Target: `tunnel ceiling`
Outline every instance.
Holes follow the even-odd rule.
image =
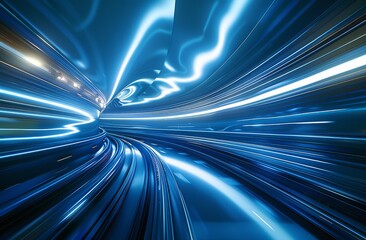
[[[335,50],[337,44],[326,43],[330,35],[320,33],[345,24],[340,16],[349,12],[361,14],[362,1],[355,2],[313,1],[202,1],[169,1],[115,1],[111,2],[95,1],[89,4],[84,1],[70,2],[46,1],[42,4],[34,1],[4,1],[4,4],[22,19],[56,49],[87,78],[95,84],[102,92],[109,105],[105,112],[104,117],[129,116],[133,113],[149,112],[148,116],[165,114],[173,109],[180,113],[189,113],[193,109],[203,111],[216,106],[224,106],[288,82],[296,80],[318,70],[318,65],[323,63],[326,56],[316,58],[316,53],[312,52],[314,60],[310,65],[305,57],[318,44],[324,41],[323,48],[317,48],[317,52]]]

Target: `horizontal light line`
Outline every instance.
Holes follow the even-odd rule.
[[[244,125],[242,126],[249,127],[255,127],[268,126],[272,126],[289,125],[299,125],[316,124],[322,124],[333,123],[333,121],[314,121],[310,122],[296,122],[280,123],[264,124],[256,124],[248,125]]]

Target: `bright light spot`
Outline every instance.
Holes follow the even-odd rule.
[[[27,56],[23,56],[24,59],[30,63],[36,66],[41,68],[43,67],[43,63],[39,60],[33,57]]]
[[[103,99],[102,99],[98,97],[94,100],[103,108],[105,107],[105,103],[104,103]]]
[[[65,82],[66,80],[67,79],[63,76],[57,76],[57,79]]]
[[[73,82],[73,86],[76,88],[80,89],[81,85],[79,83]]]

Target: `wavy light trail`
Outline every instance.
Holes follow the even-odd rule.
[[[165,19],[172,19],[172,12],[174,9],[174,2],[166,0],[164,4],[160,4],[153,9],[150,10],[145,16],[141,24],[138,28],[138,30],[130,47],[127,53],[124,58],[117,76],[111,93],[108,102],[111,101],[114,96],[125,71],[127,66],[136,50],[141,43],[146,33],[154,24],[160,20]]]
[[[362,67],[366,65],[366,55],[364,55],[352,60],[328,69],[306,78],[288,85],[275,89],[270,91],[242,101],[219,107],[211,109],[205,111],[169,116],[150,117],[142,118],[100,118],[107,120],[155,120],[172,119],[193,117],[205,115],[214,113],[238,107],[244,106],[250,104],[283,94],[292,91],[299,89],[318,82],[337,75]]]

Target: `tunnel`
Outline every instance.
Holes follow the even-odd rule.
[[[261,239],[366,239],[366,2],[362,0],[166,0],[107,1],[1,0],[0,9],[0,239],[205,239],[210,240]]]

